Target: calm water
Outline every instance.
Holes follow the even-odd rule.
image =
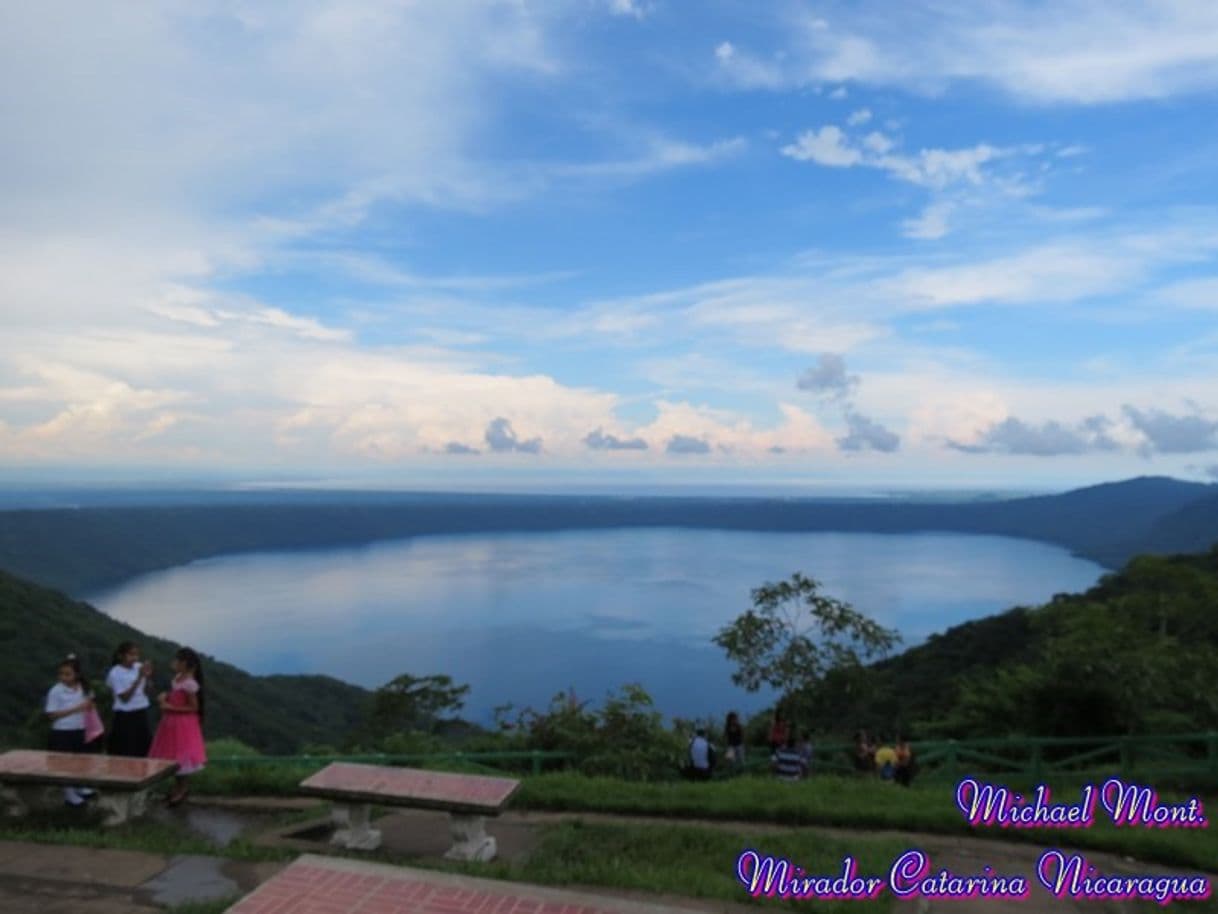
[[[666,713],[689,716],[758,707],[765,696],[747,696],[730,683],[730,666],[709,639],[748,606],[750,589],[800,570],[820,580],[828,592],[902,632],[908,644],[953,624],[1017,605],[1041,603],[1057,592],[1086,589],[1104,570],[1055,546],[999,537],[944,534],[763,533],[703,530],[649,529],[420,538],[333,551],[253,554],[209,560],[145,576],[90,601],[109,614],[150,633],[172,638],[256,673],[324,673],[371,688],[403,673],[445,673],[472,687],[465,715],[484,721],[499,704],[544,706],[555,693],[573,687],[579,697],[598,699],[621,683],[642,681]]]

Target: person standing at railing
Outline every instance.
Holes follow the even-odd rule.
[[[134,642],[126,641],[119,645],[114,655],[114,664],[107,675],[106,682],[114,696],[112,725],[108,741],[108,752],[113,756],[146,757],[152,740],[147,714],[151,702],[146,693],[146,685],[153,673],[151,661],[140,662],[140,649]]]
[[[874,756],[875,769],[880,778],[887,781],[894,780],[897,757],[896,750],[885,740],[876,750]]]
[[[791,735],[788,723],[785,719],[780,708],[775,708],[770,731],[770,746],[772,752],[776,752],[787,745],[788,740]]]
[[[855,735],[854,746],[852,758],[856,773],[867,774],[874,772],[874,764],[875,748],[872,744],[865,730],[858,730]]]
[[[911,784],[915,769],[915,763],[913,751],[906,737],[902,734],[895,749],[896,755],[896,764],[894,776],[897,783],[907,787]]]
[[[727,715],[724,731],[724,741],[726,748],[726,758],[732,768],[738,771],[743,769],[745,760],[744,737],[744,729],[739,719],[737,712],[733,711]]]
[[[794,734],[790,734],[785,745],[774,752],[771,761],[771,769],[777,778],[782,780],[795,781],[803,779],[808,773],[808,767],[799,749],[796,745]]]
[[[698,728],[689,745],[688,753],[689,775],[693,780],[711,780],[715,759],[715,750],[708,740],[705,728]]]

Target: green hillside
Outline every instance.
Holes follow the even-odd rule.
[[[911,729],[921,737],[1038,736],[1078,736],[1129,733],[1210,731],[1218,726],[1218,546],[1203,554],[1137,557],[1083,594],[1058,595],[1043,607],[1014,609],[954,627],[901,654],[869,668],[834,677],[818,694],[800,697],[804,714],[815,726],[837,733],[863,726],[874,730]]]
[[[81,657],[87,674],[100,681],[108,667],[114,647],[123,640],[135,640],[157,665],[158,689],[167,685],[170,659],[179,645],[144,634],[109,617],[89,605],[0,571],[0,690],[0,738],[7,742],[30,739],[29,720],[39,711],[47,689],[54,683],[56,661],[71,652]],[[335,743],[364,720],[370,692],[325,676],[254,676],[208,657],[205,661],[208,693],[206,732],[209,738],[231,736],[268,753],[291,753],[306,743]]]

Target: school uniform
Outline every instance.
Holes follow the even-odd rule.
[[[48,750],[54,752],[85,753],[85,712],[79,711],[52,721],[48,741]],[[87,695],[81,687],[72,688],[57,682],[48,692],[45,703],[45,710],[48,714],[65,711],[79,705],[86,699]],[[64,801],[73,806],[81,806],[86,796],[91,795],[93,791],[72,787],[64,787]]]
[[[139,664],[129,668],[115,664],[108,673],[106,682],[114,696],[113,717],[107,746],[109,754],[118,756],[147,757],[151,741],[151,732],[148,719],[149,699],[146,693],[147,680],[141,681],[141,669]],[[133,686],[137,686],[131,696],[125,701],[119,697]]]

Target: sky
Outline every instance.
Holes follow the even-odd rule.
[[[972,1],[470,0],[167,0],[153,4],[8,0],[0,15],[0,479],[192,478],[467,487],[596,483],[1062,487],[1144,474],[1218,480],[1218,5],[1208,0],[976,0]]]

